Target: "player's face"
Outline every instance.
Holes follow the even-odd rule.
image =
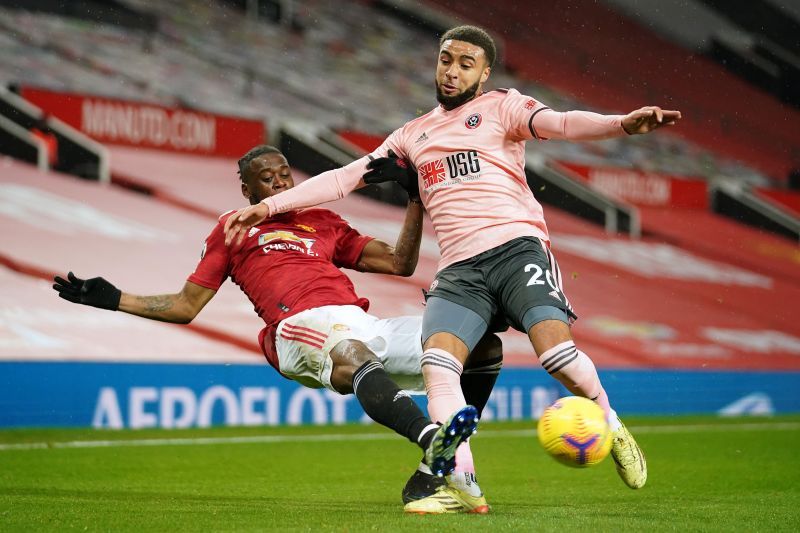
[[[255,205],[265,198],[270,197],[285,190],[291,189],[294,185],[290,167],[285,157],[281,154],[269,153],[260,156],[252,160],[246,174],[245,181],[242,185],[242,194],[249,200],[251,205]]]
[[[447,109],[453,109],[474,98],[489,75],[490,69],[487,63],[484,50],[479,46],[462,41],[454,40],[448,40],[443,43],[439,53],[436,71],[436,80],[437,100]]]

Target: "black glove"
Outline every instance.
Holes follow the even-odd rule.
[[[122,292],[112,284],[101,277],[98,277],[85,280],[78,278],[71,272],[68,272],[68,281],[58,276],[54,278],[55,283],[53,287],[59,294],[60,297],[74,303],[77,303],[114,311],[118,310]]]
[[[390,149],[387,157],[379,158],[371,160],[367,166],[368,171],[363,176],[364,182],[368,184],[374,184],[392,181],[397,182],[408,194],[410,199],[419,199],[419,195],[418,176],[416,170],[406,161],[400,158]]]

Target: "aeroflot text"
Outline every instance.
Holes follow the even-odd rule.
[[[215,385],[199,392],[187,387],[133,387],[119,390],[113,387],[100,387],[92,419],[92,426],[96,428],[121,429],[126,428],[174,428],[207,427],[214,425],[257,425],[342,424],[348,422],[370,422],[352,395],[344,396],[320,389],[298,388],[290,392],[274,387],[243,387],[233,390],[225,386]],[[529,389],[496,387],[483,414],[483,420],[517,420],[525,418],[538,418],[543,410],[558,397],[558,390],[536,386]]]

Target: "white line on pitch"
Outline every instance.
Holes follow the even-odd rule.
[[[363,434],[297,435],[271,435],[215,437],[138,439],[116,440],[96,440],[0,444],[0,451],[46,449],[83,448],[167,446],[207,445],[230,444],[260,444],[298,442],[372,441],[379,441],[397,439],[397,435],[390,433],[368,433]],[[635,434],[660,433],[684,433],[710,431],[714,432],[731,431],[780,430],[793,430],[800,429],[800,422],[766,422],[762,423],[668,425],[664,426],[632,426]],[[536,429],[502,430],[480,431],[480,438],[528,437],[536,435]]]

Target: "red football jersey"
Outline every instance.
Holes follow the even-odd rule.
[[[256,311],[266,324],[259,337],[259,343],[270,364],[277,369],[278,363],[274,348],[275,329],[281,320],[305,310],[328,305],[355,305],[367,310],[370,302],[356,294],[352,282],[338,267],[355,268],[363,249],[372,238],[361,235],[337,214],[325,209],[307,209],[277,215],[252,228],[241,244],[224,245],[224,223],[233,212],[223,215],[205,242],[200,262],[188,281],[216,291],[228,276],[241,288],[253,304]]]

